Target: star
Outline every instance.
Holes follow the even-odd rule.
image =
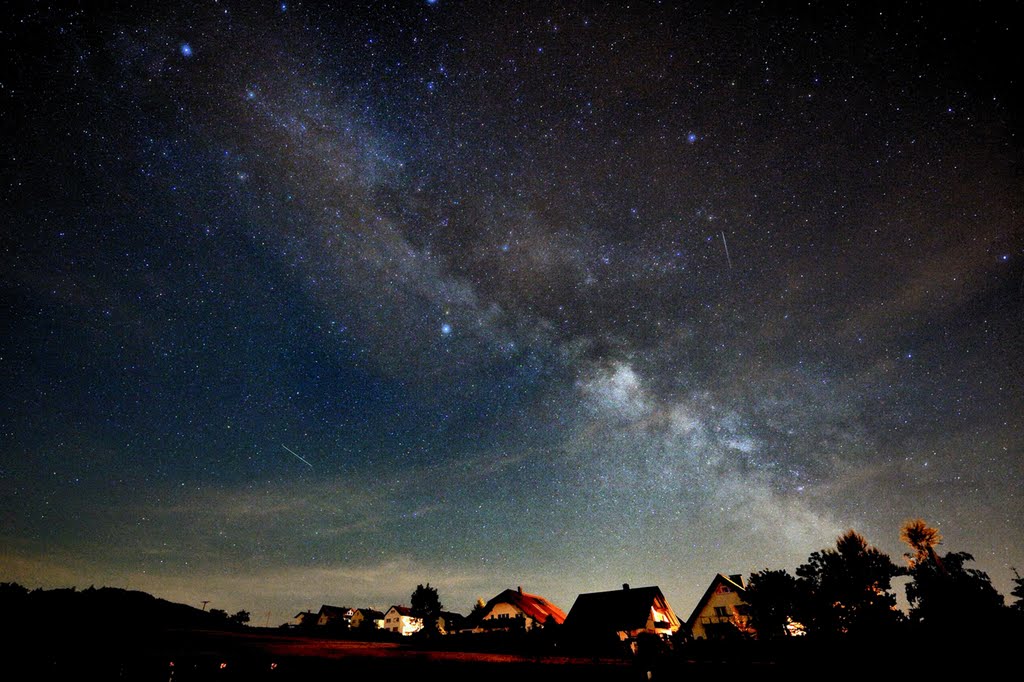
[[[566,610],[581,589],[650,575],[678,610],[689,611],[706,586],[706,571],[793,567],[850,524],[895,548],[903,514],[941,515],[954,548],[985,556],[1001,588],[1009,586],[1006,565],[1024,565],[1024,519],[990,510],[1014,508],[1024,475],[1024,397],[1006,368],[1021,365],[1022,256],[1010,80],[976,30],[919,20],[928,7],[878,16],[857,4],[788,17],[769,6],[742,15],[744,49],[735,49],[736,13],[707,2],[698,22],[657,2],[637,13],[613,3],[457,3],[323,3],[274,0],[251,12],[195,11],[186,3],[166,3],[158,13],[13,11],[12,53],[29,50],[12,82],[16,111],[4,150],[18,169],[2,264],[18,291],[4,300],[5,334],[0,350],[5,447],[0,447],[0,505],[6,544],[24,548],[23,567],[75,568],[74,583],[146,574],[162,560],[202,565],[146,579],[154,590],[220,590],[225,566],[253,565],[248,578],[231,576],[236,608],[273,608],[283,621],[320,594],[295,595],[313,554],[339,576],[353,570],[382,574],[381,583],[323,596],[374,607],[408,600],[412,580],[439,579],[440,565],[454,568],[444,603],[465,610],[497,580],[474,556],[538,578]],[[34,26],[52,16],[51,32],[81,31],[74,44],[37,44]],[[106,552],[141,507],[160,520]],[[972,478],[991,504],[963,505],[973,493],[946,470]],[[935,474],[908,486],[926,454]],[[677,562],[678,547],[692,548],[700,562]],[[121,481],[111,508],[110,471]],[[1015,56],[1015,43],[986,30]]]

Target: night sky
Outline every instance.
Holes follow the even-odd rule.
[[[1006,596],[1014,566],[1024,569],[1024,189],[1019,98],[1020,3],[969,2],[945,13],[932,3],[797,4],[477,2],[435,1],[389,3],[201,2],[178,7],[17,4],[4,21],[0,380],[0,579],[35,586],[125,586],[196,606],[253,612],[253,623],[277,625],[320,603],[387,608],[429,581],[453,611],[518,584],[567,610],[580,592],[657,583],[684,619],[715,574],[794,567],[850,527],[900,561],[899,526],[916,515],[941,529],[945,551],[969,551]]]

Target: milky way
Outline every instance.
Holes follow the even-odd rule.
[[[855,11],[817,2],[788,10],[691,4],[466,3],[441,1],[378,4],[208,3],[156,9],[20,8],[5,28],[3,286],[0,578],[36,585],[124,585],[189,603],[250,610],[274,625],[321,603],[386,608],[429,580],[447,608],[467,612],[475,600],[519,584],[568,610],[577,593],[656,583],[686,616],[714,574],[793,567],[851,526],[897,558],[899,524],[916,515],[941,528],[950,550],[971,552],[1004,594],[1024,556],[1024,372],[1024,243],[1016,22],[985,4],[946,18],[922,4]]]

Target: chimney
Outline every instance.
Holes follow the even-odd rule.
[[[630,588],[629,584],[627,583],[623,583],[622,588],[625,591],[629,590]]]
[[[520,586],[518,586],[518,592],[520,595],[523,594],[523,588]]]

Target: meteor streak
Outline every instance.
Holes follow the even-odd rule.
[[[314,466],[297,453],[292,450],[283,444],[282,443],[282,447],[291,454],[293,455],[304,463],[311,468]]]

